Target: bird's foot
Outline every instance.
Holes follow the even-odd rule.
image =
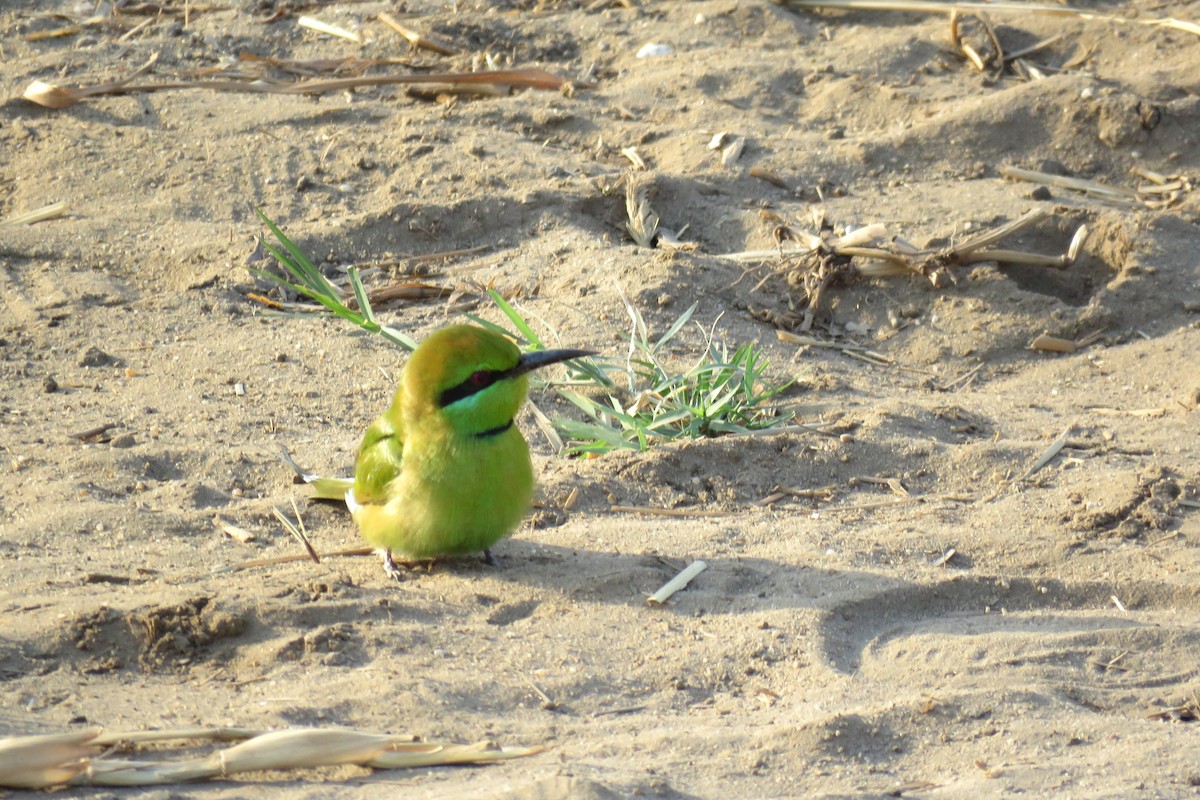
[[[377,551],[382,555],[383,567],[384,571],[388,578],[398,583],[403,582],[407,577],[405,572],[394,560],[390,549],[385,548],[381,548]]]
[[[491,553],[490,549],[484,549],[482,561],[486,565],[494,567],[499,567],[502,561]]]

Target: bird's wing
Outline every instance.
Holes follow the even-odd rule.
[[[378,417],[367,430],[358,451],[353,490],[355,499],[361,504],[384,503],[387,499],[386,486],[400,473],[403,451],[403,441],[400,429],[388,419],[388,414]]]

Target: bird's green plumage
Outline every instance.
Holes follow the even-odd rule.
[[[527,444],[513,421],[528,392],[526,372],[538,366],[582,354],[578,351],[562,351],[547,358],[524,361],[518,348],[507,339],[478,327],[462,325],[441,329],[422,342],[405,366],[391,406],[367,429],[358,452],[354,485],[354,516],[365,539],[373,545],[416,559],[486,550],[513,530],[529,507],[533,490],[533,476]]]

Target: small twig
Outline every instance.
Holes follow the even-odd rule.
[[[270,566],[311,560],[311,556],[307,553],[246,561],[216,568],[209,574],[219,574],[262,566]],[[376,549],[372,547],[356,547],[321,553],[318,554],[319,558],[324,559],[338,557],[368,556],[376,554]]]
[[[974,252],[994,245],[1005,238],[1039,222],[1049,216],[1050,212],[1044,208],[1035,208],[1013,221],[970,238],[952,247],[951,252],[956,258],[961,259],[967,257]]]
[[[79,432],[69,434],[70,437],[83,441],[99,437],[108,431],[114,428],[119,427],[121,423],[116,422],[105,424]]]
[[[728,516],[730,512],[711,510],[672,509],[649,507],[640,507],[617,505],[612,505],[609,510],[618,513],[635,513],[660,516],[677,517],[711,517]]]
[[[302,16],[296,21],[299,25],[319,33],[336,37],[348,40],[358,44],[363,44],[363,39],[362,35],[308,16]]]
[[[414,47],[423,48],[447,56],[457,55],[458,51],[440,40],[425,35],[400,23],[397,19],[387,12],[380,12],[376,17],[390,27],[411,43]]]
[[[1058,42],[1063,38],[1063,34],[1059,33],[1043,39],[1028,47],[1022,48],[1004,55],[1004,61],[1010,61],[1017,60],[1046,48]]]
[[[205,89],[214,91],[290,95],[313,95],[358,88],[397,85],[442,85],[492,87],[498,86],[563,91],[570,85],[566,80],[539,69],[447,73],[367,76],[322,80],[305,80],[284,84],[250,83],[228,80],[200,81],[179,81],[134,85],[125,81],[74,88],[62,87],[35,80],[22,95],[25,99],[47,108],[57,109],[66,108],[92,96],[143,93],[177,89]],[[583,88],[581,84],[575,84],[574,88]]]
[[[66,212],[67,204],[63,202],[56,202],[31,211],[15,215],[0,221],[0,229],[22,225],[31,225],[35,223],[60,217]]]
[[[552,700],[548,694],[540,688],[534,680],[528,675],[522,673],[522,675],[533,690],[542,700],[541,708],[545,710],[553,710],[557,709],[559,705],[556,701]]]

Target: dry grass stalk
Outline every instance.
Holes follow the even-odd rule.
[[[297,507],[294,499],[292,499],[292,506],[297,518],[298,525],[293,523],[276,507],[272,505],[272,512],[288,533],[302,545],[314,563],[320,563],[320,558],[309,540],[302,516]]]
[[[446,43],[436,38],[427,36],[415,30],[404,25],[392,15],[386,12],[380,12],[376,18],[383,22],[411,43],[415,48],[423,48],[442,55],[451,56],[456,55],[458,51]]]
[[[663,606],[673,595],[687,586],[693,579],[707,568],[706,561],[696,560],[647,598],[647,604]]]
[[[210,571],[209,575],[223,574],[246,569],[300,562],[311,561],[311,556],[307,553],[251,560],[216,568]],[[373,555],[377,551],[372,547],[362,546],[318,553],[319,559],[326,559],[338,557],[352,557]]]
[[[715,510],[691,509],[677,509],[615,505],[611,505],[609,511],[617,513],[635,513],[656,516],[663,516],[680,518],[703,517],[715,517],[728,516],[728,512]]]
[[[242,741],[262,735],[268,731],[235,727],[218,727],[214,728],[196,727],[142,731],[116,731],[100,733],[90,744],[99,747],[119,747],[127,749],[134,744],[189,740],[224,741]]]
[[[302,16],[296,21],[300,26],[322,34],[328,35],[344,39],[359,44],[363,44],[363,37],[358,32],[352,32],[338,26],[333,25],[312,17],[306,16]]]
[[[23,93],[23,98],[44,107],[55,109],[66,108],[93,96],[144,93],[180,89],[204,89],[213,91],[292,95],[313,95],[358,88],[395,85],[448,85],[462,89],[473,88],[477,91],[488,91],[495,87],[503,87],[505,92],[512,88],[527,88],[562,92],[574,87],[566,80],[539,69],[522,69],[473,72],[366,76],[324,80],[307,80],[282,84],[228,80],[190,81],[174,81],[132,85],[129,80],[76,88],[63,87],[36,80]]]
[[[67,203],[59,201],[25,213],[15,215],[0,221],[0,229],[22,225],[30,225],[47,220],[61,217],[66,213]]]
[[[1127,206],[1143,205],[1148,208],[1158,209],[1176,205],[1192,188],[1190,180],[1183,176],[1175,175],[1169,176],[1137,167],[1131,172],[1147,181],[1134,188],[1113,186],[1096,181],[1000,165],[996,170],[1006,177],[1016,180],[1031,182],[1079,192],[1105,202]]]
[[[435,765],[485,763],[533,755],[545,748],[500,747],[488,741],[472,745],[441,743],[414,743],[411,736],[367,733],[348,729],[292,729],[265,733],[240,729],[218,728],[97,735],[96,731],[44,736],[16,737],[0,740],[0,788],[47,788],[60,785],[146,786],[227,777],[240,772],[303,769],[352,763],[382,769],[422,767]],[[103,758],[101,747],[124,746],[183,739],[244,740],[239,744],[221,749],[205,757],[168,761],[148,761]]]
[[[365,764],[373,768],[389,769],[461,764],[483,764],[531,756],[545,751],[545,747],[503,747],[487,741],[469,745],[420,743],[394,743],[388,749]]]
[[[990,502],[1000,496],[1012,486],[1024,482],[1042,469],[1054,459],[1067,444],[1070,434],[1075,430],[1076,422],[1072,421],[1062,432],[1043,452],[1039,457],[1020,477],[1004,481],[995,491],[977,501],[978,506]]]
[[[353,57],[330,59],[313,59],[301,60],[283,59],[243,52],[238,54],[239,63],[262,64],[299,75],[314,76],[323,74],[360,75],[370,67],[399,65],[410,66],[412,62],[408,59],[389,58],[364,59]],[[228,71],[222,71],[221,74],[227,77],[237,77]]]
[[[1118,24],[1135,24],[1153,27],[1164,27],[1178,30],[1200,36],[1200,27],[1197,23],[1173,18],[1139,19],[1098,13],[1088,10],[1062,6],[1006,2],[943,2],[939,0],[770,0],[776,4],[790,8],[858,10],[863,11],[891,11],[944,14],[956,11],[981,11],[993,14],[1022,14],[1056,16]]]

